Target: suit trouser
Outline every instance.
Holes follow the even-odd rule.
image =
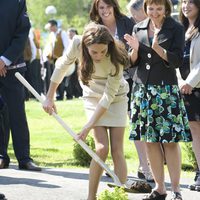
[[[76,68],[74,72],[73,72],[71,76],[67,77],[68,79],[68,84],[67,82],[66,87],[67,97],[71,97],[75,96],[77,98],[81,96],[82,96],[82,89],[79,83],[77,71],[77,65]]]
[[[4,101],[3,105],[2,103],[1,105],[0,112],[0,157],[3,157],[3,155],[7,155],[7,149],[6,151],[7,143],[7,137],[9,137],[9,121],[8,110],[7,106]],[[8,161],[6,162],[9,162],[9,158],[8,157],[4,159]],[[0,93],[1,95],[1,90]]]
[[[47,61],[44,63],[44,66],[46,69],[45,86],[45,93],[48,91],[50,83],[50,79],[54,70],[55,66],[54,63]]]
[[[15,155],[19,163],[23,164],[31,160],[30,155],[30,142],[28,125],[27,123],[25,111],[24,96],[25,92],[24,91],[24,87],[17,79],[14,75],[16,71],[20,71],[23,76],[24,74],[25,69],[21,68],[22,69],[14,70],[8,70],[6,76],[7,77],[0,77],[0,84],[2,96],[6,104],[7,104],[9,117],[9,124],[11,132],[13,144]],[[0,156],[9,162],[9,157],[7,153],[7,151],[9,140],[9,131],[6,131],[6,134],[0,133],[1,137],[0,138],[2,138],[2,134],[4,139],[0,141]]]
[[[44,92],[42,85],[41,71],[41,67],[42,67],[40,63],[40,60],[38,59],[36,59],[32,61],[29,67],[30,67],[31,81],[31,83],[35,90],[40,94],[43,92]]]

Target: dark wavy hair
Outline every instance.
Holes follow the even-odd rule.
[[[200,1],[198,0],[193,0],[193,2],[198,9],[199,11],[198,15],[194,23],[194,28],[191,33],[189,38],[188,38],[189,40],[193,38],[196,34],[198,32],[200,32]],[[180,8],[179,16],[180,20],[183,25],[185,29],[186,32],[189,26],[189,21],[187,17],[185,17],[182,11],[182,8]],[[182,0],[181,0],[181,4],[182,4]]]
[[[158,5],[164,5],[165,7],[165,12],[166,10],[165,15],[167,17],[169,17],[171,15],[172,9],[172,4],[171,0],[144,0],[143,8],[146,15],[147,13],[147,5],[155,4]]]
[[[103,23],[99,15],[98,10],[98,5],[100,0],[94,0],[91,7],[90,11],[89,15],[90,13],[90,20],[95,22],[98,23],[103,24]],[[117,0],[103,0],[103,2],[113,7],[114,11],[115,18],[119,18],[125,15],[120,11],[120,7]]]
[[[82,56],[79,73],[81,81],[86,85],[89,85],[89,80],[91,80],[92,73],[94,73],[94,68],[93,61],[89,53],[88,48],[90,45],[95,44],[104,44],[108,45],[108,51],[106,56],[110,56],[110,59],[116,69],[115,73],[111,75],[113,76],[117,75],[119,73],[120,65],[125,66],[123,67],[128,66],[128,62],[129,62],[128,58],[128,54],[124,47],[123,43],[114,39],[109,31],[106,26],[98,24],[92,22],[88,25],[87,25],[83,34],[82,43],[81,41]]]

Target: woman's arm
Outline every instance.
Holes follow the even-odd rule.
[[[167,56],[168,62],[166,62],[166,67],[173,68],[178,68],[182,65],[183,57],[184,44],[185,42],[184,38],[185,38],[184,34],[184,30],[183,26],[182,26],[178,23],[176,23],[173,30],[173,40],[172,40],[170,48],[165,50],[164,54]]]
[[[95,124],[101,117],[106,111],[107,109],[103,107],[99,104],[98,104],[95,110],[95,111],[90,119],[87,123],[83,128],[79,134],[78,133],[78,138],[76,139],[80,139],[85,140],[87,136],[88,135],[90,130],[94,127]]]
[[[85,139],[89,132],[94,126],[98,120],[102,117],[102,115],[106,112],[110,105],[113,101],[116,95],[119,91],[119,89],[122,77],[123,77],[123,68],[121,65],[119,72],[120,73],[115,76],[112,76],[113,73],[114,75],[115,70],[116,70],[114,66],[112,66],[110,74],[108,76],[104,91],[104,92],[100,100],[99,101],[97,106],[92,116],[85,126],[84,126],[82,130],[79,134],[78,139],[86,140]]]
[[[55,68],[51,78],[51,81],[58,83],[60,83],[63,79],[66,74],[72,70],[70,69],[74,67],[72,64],[77,60],[75,59],[80,58],[81,52],[80,46],[81,40],[82,37],[78,35],[76,37],[75,35],[68,49],[67,50],[66,54],[65,54],[59,58],[57,60],[55,64]]]
[[[200,62],[192,68],[186,80],[185,81],[190,85],[193,87],[196,87],[200,82]]]
[[[134,32],[132,36],[128,34],[126,34],[124,35],[124,39],[126,40],[128,45],[130,46],[132,50],[130,54],[131,58],[131,62],[133,65],[136,61],[138,57],[139,42]]]
[[[159,45],[158,40],[158,34],[156,33],[154,33],[154,36],[152,44],[152,49],[164,60],[168,62],[167,53],[167,51]]]
[[[49,113],[51,116],[52,112],[57,112],[56,105],[55,107],[54,100],[54,95],[59,84],[56,83],[51,81],[50,84],[47,95],[46,94],[46,98],[44,102],[43,103],[43,109],[48,113]]]
[[[195,88],[200,82],[200,61],[190,72],[188,76],[184,82],[184,84],[182,84],[181,88],[181,92],[184,94],[191,94],[194,87]]]
[[[53,111],[56,112],[56,107],[54,103],[54,95],[58,86],[63,79],[67,72],[73,67],[71,64],[74,63],[77,58],[79,58],[80,52],[80,45],[81,37],[79,36],[75,36],[71,44],[68,49],[67,53],[61,57],[57,59],[54,71],[51,77],[50,87],[49,88],[47,94],[46,99],[43,104],[43,107],[45,111],[51,115]]]

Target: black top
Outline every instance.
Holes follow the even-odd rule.
[[[148,28],[150,21],[148,18],[141,22],[135,25],[133,29],[139,41],[138,59],[135,64],[138,68],[135,81],[138,83],[147,84],[153,84],[158,85],[167,84],[172,85],[177,84],[176,72],[175,68],[179,68],[182,64],[183,53],[184,47],[184,30],[183,26],[172,18],[171,17],[167,17],[164,22],[160,31],[158,34],[158,41],[159,45],[165,49],[167,54],[168,62],[164,61],[151,47],[149,40],[148,33]]]
[[[180,71],[182,79],[185,80],[188,76],[190,72],[190,50],[191,42],[190,40],[185,42],[184,55],[183,64],[180,68]]]
[[[0,94],[0,112],[3,107],[4,105],[4,102],[1,96]]]
[[[120,17],[116,19],[116,23],[117,29],[118,39],[123,42],[127,50],[128,50],[129,47],[125,39],[124,40],[124,36],[125,34],[129,34],[131,35],[132,33],[134,24],[135,24],[133,20],[126,16],[122,16],[124,17]],[[132,76],[129,71],[129,69],[125,69],[123,74],[125,79],[128,80],[126,79],[131,79],[131,75]]]
[[[128,46],[126,40],[125,41],[124,36],[125,34],[129,34],[131,35],[133,30],[134,24],[135,24],[133,20],[126,16],[122,16],[124,17],[117,18],[116,21],[117,31],[119,39],[118,37],[118,39],[124,43],[126,47],[127,51],[128,50]]]

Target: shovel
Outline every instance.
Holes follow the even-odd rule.
[[[69,126],[54,112],[53,111],[52,115],[57,121],[73,138],[95,161],[110,175],[114,182],[115,183],[108,183],[107,185],[110,187],[121,187],[125,190],[124,191],[131,193],[138,193],[142,192],[147,193],[151,192],[151,186],[148,184],[142,181],[133,181],[129,180],[124,184],[122,184],[117,176],[101,159],[97,154],[93,152],[90,148],[85,142],[81,140],[77,140],[77,136]],[[44,98],[38,94],[36,90],[31,86],[19,72],[16,72],[15,75],[18,80],[35,96],[37,100],[38,100],[42,103],[44,102]]]
[[[101,159],[97,154],[93,152],[85,142],[81,140],[77,140],[77,136],[69,126],[54,112],[53,111],[52,115],[63,128],[67,131],[80,146],[96,161],[106,172],[110,175],[114,182],[114,186],[115,185],[119,187],[123,187],[123,185],[120,181],[119,179],[114,172],[109,169],[109,168]],[[36,99],[40,101],[40,103],[42,103],[44,102],[44,98],[38,94],[36,90],[31,86],[19,72],[16,72],[15,75],[18,80],[36,97]]]

